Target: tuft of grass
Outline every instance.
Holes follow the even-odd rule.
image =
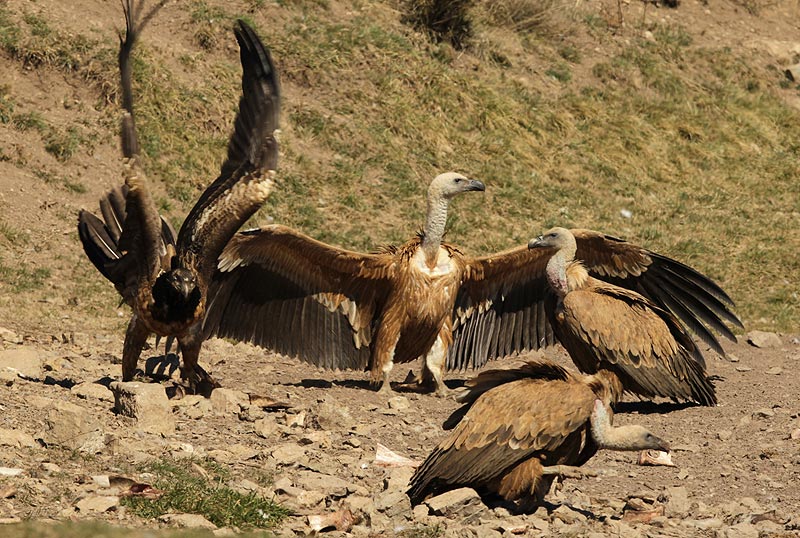
[[[50,278],[51,274],[50,269],[39,267],[31,267],[23,262],[18,260],[10,264],[5,263],[0,257],[0,291],[6,286],[10,286],[10,290],[17,293],[35,290],[43,288],[46,281]]]
[[[490,23],[507,31],[526,33],[535,32],[546,35],[551,33],[560,26],[561,19],[570,8],[570,3],[565,0],[484,0],[481,5]]]
[[[286,509],[269,500],[253,495],[244,495],[224,485],[224,481],[230,478],[228,470],[209,460],[198,461],[182,460],[178,461],[162,460],[146,464],[141,471],[152,473],[154,477],[153,486],[165,491],[161,497],[153,500],[136,497],[123,498],[122,502],[130,511],[143,518],[150,519],[172,512],[200,514],[216,525],[222,527],[253,528],[263,528],[275,526],[289,513]],[[196,469],[200,465],[204,470],[203,475]]]
[[[438,42],[447,42],[457,49],[464,49],[472,36],[473,32],[470,8],[475,4],[475,0],[406,0],[404,4],[404,14],[402,18],[404,22],[425,33]]]

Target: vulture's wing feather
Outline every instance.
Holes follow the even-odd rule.
[[[370,344],[378,311],[388,293],[389,280],[395,271],[393,254],[363,254],[332,247],[285,226],[273,225],[240,233],[234,236],[223,251],[209,293],[204,330],[205,337],[217,335],[250,342],[323,367],[345,369],[363,369],[368,365]]]
[[[279,124],[280,90],[277,73],[269,53],[253,30],[239,19],[234,30],[239,45],[242,68],[242,94],[233,132],[229,142],[227,159],[222,165],[220,175],[205,191],[191,210],[179,232],[177,244],[178,255],[185,264],[194,264],[198,273],[208,282],[216,267],[217,260],[226,244],[246,220],[252,216],[267,198],[272,187],[278,156],[278,144],[275,136]]]
[[[466,415],[417,470],[411,480],[408,492],[413,504],[417,504],[441,485],[470,485],[477,488],[503,475],[505,471],[539,451],[556,451],[570,434],[583,427],[591,415],[595,395],[586,385],[570,380],[556,380],[544,381],[524,376],[496,386],[481,394],[472,404]]]
[[[120,48],[118,58],[120,73],[123,113],[121,125],[121,143],[124,159],[125,191],[121,191],[125,198],[124,208],[117,194],[112,194],[108,204],[100,204],[114,237],[119,233],[117,244],[119,251],[124,252],[126,260],[133,260],[118,265],[115,270],[117,277],[126,279],[126,286],[122,294],[128,301],[136,291],[133,287],[152,285],[162,268],[162,232],[164,225],[147,188],[145,175],[139,164],[139,148],[134,119],[131,66],[130,57],[139,33],[165,1],[159,2],[140,20],[141,4],[135,9],[128,0],[123,4],[126,21],[125,38],[120,37]]]
[[[465,280],[457,298],[454,314],[454,343],[448,351],[447,369],[480,367],[490,360],[520,352],[552,345],[555,341],[550,324],[544,315],[550,296],[545,278],[546,263],[554,251],[550,249],[532,249],[520,247],[500,253],[469,260]],[[735,342],[735,336],[727,324],[741,328],[743,324],[732,311],[733,303],[729,296],[712,280],[685,264],[614,237],[588,230],[572,229],[577,245],[576,257],[593,276],[639,293],[663,309],[669,312],[719,354],[725,356],[714,331]]]
[[[602,368],[616,373],[627,391],[646,397],[662,396],[680,400],[691,400],[706,405],[714,405],[716,401],[714,388],[699,360],[700,354],[691,337],[670,313],[657,307],[638,294],[594,279],[588,288],[569,292],[564,301],[563,320],[553,322],[559,338],[581,371],[592,373]]]

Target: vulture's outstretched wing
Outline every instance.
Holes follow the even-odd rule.
[[[216,267],[217,260],[226,244],[246,220],[252,216],[267,198],[272,188],[278,156],[276,133],[279,124],[280,92],[278,77],[269,53],[253,30],[245,22],[238,20],[234,31],[239,44],[242,69],[242,92],[234,130],[229,142],[227,160],[222,164],[220,176],[206,189],[188,215],[180,230],[177,243],[178,256],[185,265],[194,267],[198,274],[208,283]]]
[[[138,278],[136,261],[131,254],[122,250],[118,244],[127,215],[126,204],[128,188],[125,184],[108,192],[100,201],[102,220],[86,210],[79,211],[78,231],[84,250],[89,258],[102,275],[114,284],[116,289],[127,303],[131,304]],[[175,250],[176,233],[168,221],[161,216],[161,233],[159,241],[158,252],[162,266],[169,266],[169,261]]]
[[[484,392],[474,401],[466,414],[447,438],[440,443],[417,470],[411,480],[408,494],[413,504],[419,503],[428,495],[448,486],[467,485],[478,487],[502,476],[511,468],[540,451],[558,451],[567,440],[585,426],[590,417],[596,396],[585,384],[571,380],[540,380],[523,374],[521,379],[511,374],[503,374],[514,380],[494,386]],[[492,376],[496,372],[488,372],[482,375]]]
[[[569,292],[564,300],[563,318],[551,320],[557,336],[581,371],[592,374],[601,369],[612,371],[619,377],[625,390],[646,397],[662,396],[685,401],[695,401],[703,405],[716,405],[715,389],[704,369],[702,356],[690,336],[671,314],[653,305],[638,294],[594,279],[586,288]]]
[[[548,291],[545,275],[546,264],[556,249],[541,248],[530,250],[523,246],[496,254],[469,260],[467,274],[454,311],[454,342],[448,352],[447,369],[479,368],[490,360],[554,344],[555,340],[545,309]],[[724,352],[712,330],[731,340],[737,340],[726,323],[742,328],[741,322],[732,311],[733,302],[717,284],[691,267],[628,242],[594,231],[577,229],[572,231],[577,243],[576,259],[582,262],[592,276],[638,292],[672,314],[721,356]]]
[[[369,363],[369,346],[375,329],[374,320],[388,293],[389,281],[395,270],[390,254],[362,254],[330,246],[284,226],[273,225],[239,233],[231,239],[219,260],[219,268],[210,287],[204,331],[206,338],[215,335],[249,342],[326,368],[364,369]]]
[[[134,120],[131,67],[130,56],[139,34],[155,13],[164,5],[165,1],[158,2],[140,21],[143,2],[134,5],[130,0],[123,2],[126,25],[125,37],[120,36],[119,64],[123,112],[121,127],[121,146],[125,158],[124,165],[125,185],[108,193],[100,202],[103,221],[85,210],[79,213],[79,235],[87,255],[100,272],[113,283],[126,302],[131,304],[140,284],[151,285],[172,251],[171,246],[175,244],[175,234],[170,225],[161,218],[147,190],[144,175],[138,164],[139,149]]]

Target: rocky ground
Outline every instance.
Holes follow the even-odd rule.
[[[246,345],[214,340],[204,348],[203,359],[223,386],[208,399],[194,396],[167,400],[173,382],[166,377],[176,364],[150,351],[144,368],[159,375],[144,378],[139,388],[118,387],[121,336],[59,335],[27,335],[0,328],[0,403],[0,515],[9,525],[22,520],[99,520],[122,526],[215,526],[201,517],[174,514],[155,521],[142,519],[120,504],[120,497],[131,485],[118,476],[146,483],[138,464],[159,459],[209,458],[232,470],[229,487],[273,498],[293,512],[275,531],[280,536],[305,535],[323,527],[329,536],[723,536],[727,537],[800,536],[800,379],[795,373],[800,365],[800,339],[792,335],[755,334],[753,342],[727,346],[731,361],[709,358],[709,371],[718,376],[719,407],[704,408],[666,403],[624,402],[616,417],[616,424],[641,423],[672,443],[675,467],[639,467],[635,454],[601,452],[585,466],[598,476],[582,480],[567,479],[548,494],[549,504],[528,515],[511,515],[504,507],[486,507],[471,489],[459,490],[412,508],[404,492],[413,468],[408,462],[386,467],[382,446],[412,463],[421,461],[442,436],[441,423],[457,405],[454,401],[428,395],[398,394],[389,399],[369,389],[365,375],[358,372],[327,373]],[[128,398],[121,404],[139,419],[122,416],[115,408],[115,392]],[[447,384],[457,387],[465,375],[451,374]],[[408,369],[397,367],[396,376],[399,381]],[[556,350],[549,355],[565,360]]]

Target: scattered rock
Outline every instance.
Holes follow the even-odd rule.
[[[305,457],[305,451],[302,446],[295,443],[284,443],[286,444],[279,445],[272,450],[271,455],[274,458],[277,465],[284,466],[291,465],[299,461]]]
[[[23,338],[17,334],[9,329],[0,326],[0,340],[10,343],[15,344],[23,344]]]
[[[24,347],[0,351],[0,370],[9,370],[27,379],[39,379],[42,374],[42,368],[43,358],[40,351],[32,348]]]
[[[709,518],[707,519],[685,519],[681,521],[681,525],[688,527],[697,529],[701,530],[705,530],[718,529],[722,527],[724,523],[721,519],[715,518]]]
[[[687,489],[683,486],[677,487],[668,487],[665,491],[666,501],[665,514],[669,517],[681,517],[687,515],[690,509],[690,506]]]
[[[80,406],[67,402],[59,402],[48,411],[45,421],[45,430],[40,437],[46,445],[57,445],[87,453],[94,453],[101,452],[105,446],[105,436],[102,432],[97,418]]]
[[[375,509],[379,512],[383,513],[391,519],[401,514],[407,515],[411,515],[411,507],[409,499],[404,491],[394,490],[388,490],[376,498],[375,503]]]
[[[738,366],[734,369],[738,372],[747,372],[752,371],[752,368],[747,366]]]
[[[756,330],[747,333],[747,342],[758,348],[767,348],[780,347],[782,344],[780,337],[775,333]]]
[[[314,416],[316,422],[319,427],[324,430],[332,430],[337,429],[343,431],[349,431],[357,424],[351,415],[348,408],[339,402],[334,403],[325,401],[318,406],[315,411]]]
[[[239,413],[243,406],[249,405],[250,399],[246,393],[236,390],[224,388],[218,388],[211,391],[210,400],[214,413],[219,414],[235,414]]]
[[[0,446],[9,446],[17,448],[24,447],[33,447],[38,446],[32,436],[20,430],[0,428]]]
[[[462,524],[468,524],[476,522],[480,516],[486,509],[477,493],[472,488],[459,488],[431,498],[425,501],[433,514],[459,520]]]
[[[790,439],[795,440],[800,440],[800,428],[797,428],[790,433]]]
[[[586,521],[586,516],[564,504],[562,504],[552,512],[553,517],[569,525],[574,523]]]
[[[770,368],[764,373],[771,375],[781,375],[784,371],[782,367],[776,366],[771,368]]]
[[[410,407],[410,403],[408,399],[404,396],[396,396],[389,399],[387,403],[390,409],[401,410],[405,410]]]
[[[331,497],[336,498],[346,497],[348,490],[348,482],[337,477],[331,475],[309,471],[302,471],[295,476],[294,482],[296,486],[306,490],[318,490],[323,491]]]
[[[334,512],[323,515],[312,515],[308,517],[308,523],[312,530],[318,532],[329,530],[336,530],[344,532],[350,532],[353,526],[357,521],[356,517],[349,509],[345,508]]]
[[[81,383],[72,387],[70,391],[77,396],[83,399],[90,400],[97,400],[110,402],[114,401],[112,392],[105,386],[95,383]]]
[[[767,408],[762,408],[757,410],[753,413],[753,417],[756,418],[769,418],[774,417],[775,413],[771,409]]]
[[[717,436],[720,440],[725,441],[729,440],[732,436],[733,432],[729,430],[720,430],[717,434]]]
[[[24,470],[20,468],[0,467],[0,476],[5,476],[9,477],[18,476],[22,474]]]
[[[728,538],[759,538],[759,531],[756,526],[748,522],[742,522],[724,529],[723,537]]]
[[[84,498],[77,502],[75,506],[80,512],[89,513],[102,513],[116,508],[119,504],[119,497],[115,496],[107,496],[91,495]]]
[[[216,525],[215,525],[202,516],[197,514],[173,514],[171,513],[162,515],[158,519],[163,522],[174,526],[186,528],[199,528],[213,530],[217,529]]]
[[[144,431],[157,434],[169,434],[175,431],[175,420],[172,410],[172,406],[162,386],[157,384],[134,382],[112,382],[110,387],[115,397],[115,409],[121,415],[136,419],[138,427]]]
[[[396,453],[378,442],[376,449],[376,453],[374,461],[375,465],[386,467],[416,467],[420,465],[420,462],[415,461]]]
[[[270,415],[264,416],[264,418],[257,420],[253,423],[253,427],[256,434],[264,438],[268,438],[280,434],[280,428],[274,417]]]

